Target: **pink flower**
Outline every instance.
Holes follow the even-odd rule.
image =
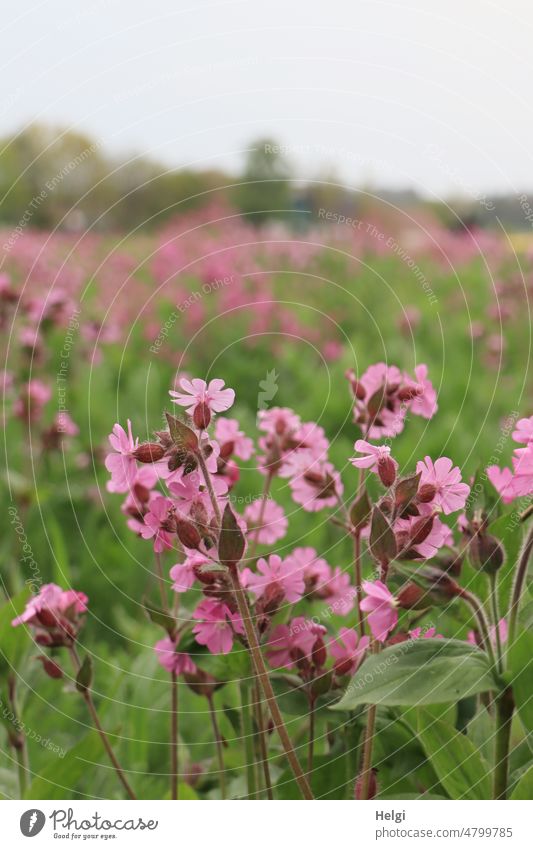
[[[498,631],[501,644],[505,644],[507,642],[508,634],[508,628],[506,620],[502,618],[498,623]],[[476,631],[470,630],[467,635],[467,641],[473,645],[479,645],[479,638]],[[489,627],[489,636],[491,643],[494,648],[496,647],[496,630],[495,626],[491,625]]]
[[[303,576],[306,587],[306,592],[312,593],[316,590],[318,591],[330,580],[331,574],[331,568],[324,558],[319,558],[315,549],[311,547],[298,547],[285,559],[285,563],[289,565],[295,571],[300,570]]]
[[[154,552],[161,553],[166,549],[171,549],[173,545],[171,518],[174,508],[172,501],[166,497],[161,495],[157,495],[149,502],[149,510],[144,517],[144,524],[141,526],[140,533],[143,539],[153,539]]]
[[[362,584],[362,589],[366,593],[366,597],[361,602],[361,609],[366,612],[369,625],[374,638],[381,642],[385,641],[389,632],[395,628],[398,620],[397,605],[396,600],[385,585],[381,581],[377,580],[373,582],[365,581]]]
[[[442,547],[453,544],[453,535],[449,527],[442,522],[435,515],[430,532],[426,538],[420,543],[413,546],[413,550],[419,553],[421,557],[428,559],[436,555]],[[398,533],[404,533],[410,536],[416,523],[420,520],[421,516],[411,517],[397,519],[394,525],[394,530]],[[424,515],[424,507],[427,511],[427,514],[432,513],[431,508],[427,505],[420,505],[419,509],[422,516]]]
[[[416,415],[419,415],[426,419],[431,419],[436,412],[438,408],[436,400],[436,392],[431,382],[427,379],[428,369],[425,364],[421,364],[415,368],[415,374],[416,380],[415,385],[418,390],[418,394],[409,404],[410,412]]]
[[[157,642],[154,647],[159,662],[168,672],[173,672],[177,675],[188,673],[192,674],[196,671],[196,667],[190,656],[186,653],[177,651],[176,644],[169,637],[165,637]]]
[[[237,613],[232,613],[225,603],[211,599],[205,599],[198,606],[192,615],[194,619],[200,620],[193,628],[197,642],[202,645],[206,645],[210,652],[214,654],[227,654],[232,650],[234,634],[244,634],[243,622]]]
[[[285,515],[283,508],[274,501],[270,499],[265,502],[261,499],[257,499],[244,509],[244,515],[248,528],[248,532],[256,535],[257,539],[260,544],[271,545],[284,537],[287,531],[288,521]],[[260,527],[258,524],[261,512],[263,513]]]
[[[293,603],[300,600],[304,592],[305,586],[303,576],[300,570],[285,562],[277,555],[271,555],[268,560],[260,558],[257,564],[259,574],[253,572],[249,569],[244,569],[242,575],[243,584],[253,592],[257,598],[261,598],[267,589],[273,585],[281,591],[288,602]]]
[[[260,410],[258,413],[258,428],[272,435],[281,436],[296,430],[300,425],[300,419],[290,408],[283,408],[275,407],[267,410]]]
[[[434,464],[430,457],[426,456],[424,461],[419,461],[416,468],[421,474],[420,485],[429,484],[434,486],[436,491],[432,504],[440,507],[445,514],[449,514],[464,507],[471,488],[466,484],[461,482],[461,473],[459,467],[453,467],[452,461],[446,457],[438,458]]]
[[[128,433],[118,423],[114,425],[112,434],[108,438],[114,453],[107,454],[105,461],[105,467],[111,474],[111,479],[107,484],[107,491],[121,493],[129,492],[136,475],[137,465],[132,453],[138,448],[138,440],[133,438],[130,420],[128,418]]]
[[[533,416],[527,418],[523,418],[518,421],[516,428],[512,435],[513,440],[518,443],[527,444],[533,442]]]
[[[41,587],[39,593],[29,600],[23,613],[14,619],[11,624],[15,626],[26,624],[35,630],[35,641],[41,645],[54,646],[72,645],[81,626],[80,616],[87,611],[88,597],[82,592],[71,590],[63,590],[55,584],[46,584]]]
[[[354,629],[340,628],[339,635],[339,639],[330,641],[329,648],[330,652],[335,661],[334,666],[338,675],[342,675],[353,674],[362,662],[365,653],[369,645],[370,641],[366,636],[359,638],[357,633]]]
[[[336,567],[331,577],[323,583],[319,591],[320,596],[328,601],[328,605],[337,615],[346,615],[354,608],[355,589],[351,583],[349,574],[341,569],[340,567]]]
[[[19,418],[31,421],[36,421],[41,417],[45,404],[51,399],[51,391],[49,387],[39,379],[33,379],[23,386],[20,395],[14,402],[14,414]]]
[[[512,460],[514,471],[514,476],[511,485],[515,497],[527,496],[533,493],[533,443],[529,443],[526,448],[519,448],[514,451]]]
[[[321,463],[317,461],[310,461],[307,457],[303,457],[298,469],[294,466],[294,475],[290,481],[292,496],[295,502],[300,505],[308,512],[316,512],[327,507],[335,506],[343,492],[343,488],[340,476],[331,463]]]
[[[288,625],[282,624],[275,627],[269,637],[266,654],[270,664],[275,668],[282,667],[292,668],[301,657],[309,657],[317,640],[326,632],[325,628],[301,617],[296,617]]]
[[[215,437],[219,444],[221,449],[221,455],[226,459],[233,454],[243,460],[249,460],[254,451],[254,447],[253,440],[248,437],[240,430],[238,421],[234,419],[218,418],[215,427]]]
[[[515,496],[513,488],[513,472],[508,468],[500,469],[497,465],[493,465],[486,468],[487,477],[502,499],[503,503],[508,504],[514,500]]]
[[[195,567],[203,566],[210,563],[210,560],[198,552],[193,552],[188,555],[183,563],[178,563],[171,567],[170,572],[170,577],[173,581],[172,589],[176,592],[181,593],[186,591],[192,587],[196,578]]]
[[[388,445],[380,446],[373,445],[364,440],[360,439],[355,442],[354,448],[357,452],[364,455],[358,458],[351,458],[350,461],[355,467],[360,468],[369,469],[376,472],[379,460],[390,456],[391,449]]]
[[[443,635],[439,634],[436,634],[436,628],[434,627],[427,628],[425,631],[423,627],[418,627],[408,632],[410,637],[413,639],[417,639],[422,638],[427,639],[434,638],[439,639],[443,639]]]
[[[205,403],[211,412],[217,413],[225,411],[231,407],[235,398],[235,390],[228,388],[224,389],[225,383],[223,379],[213,379],[207,384],[204,380],[197,378],[190,380],[182,378],[179,383],[184,392],[178,392],[171,389],[169,393],[175,403],[186,408],[188,413],[192,415],[197,407]]]
[[[58,432],[67,436],[75,436],[79,434],[79,428],[67,412],[58,412],[54,420],[54,426]]]

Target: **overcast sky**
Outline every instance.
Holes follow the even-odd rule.
[[[2,11],[0,132],[6,133],[36,119],[86,130],[114,152],[145,152],[172,165],[222,166],[236,170],[250,141],[266,134],[286,145],[299,175],[311,178],[332,170],[348,185],[410,186],[426,193],[474,195],[494,191],[533,190],[533,5],[530,0],[285,0],[97,0],[83,3],[70,0],[27,0],[22,4],[5,4]]]

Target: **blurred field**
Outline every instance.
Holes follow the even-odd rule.
[[[343,473],[347,499],[357,479],[348,462],[356,435],[344,371],[351,367],[358,373],[381,359],[409,371],[424,362],[438,391],[439,412],[432,422],[412,418],[395,442],[395,456],[406,471],[423,455],[449,454],[467,477],[489,461],[506,464],[513,449],[509,438],[500,439],[507,416],[533,414],[531,401],[529,300],[533,283],[529,237],[512,238],[515,254],[502,239],[480,232],[432,229],[388,230],[386,222],[365,222],[361,228],[320,223],[296,234],[278,224],[255,228],[226,208],[177,219],[155,234],[117,238],[24,232],[12,244],[3,267],[2,336],[5,349],[4,408],[5,429],[0,548],[5,594],[16,595],[29,577],[10,505],[14,508],[42,580],[83,589],[90,597],[90,612],[82,639],[96,656],[95,692],[103,691],[102,713],[107,727],[120,735],[120,757],[134,769],[153,773],[144,780],[144,796],[158,798],[166,793],[168,702],[165,675],[153,655],[154,629],[142,611],[141,598],[152,590],[150,548],[127,529],[118,498],[107,493],[103,458],[113,424],[131,419],[135,434],[147,438],[159,425],[177,375],[223,378],[238,394],[233,413],[252,436],[263,381],[270,406],[289,406],[323,426],[332,444],[331,459]],[[111,798],[116,794],[115,778],[93,764],[103,762],[99,741],[87,730],[85,713],[75,694],[58,698],[58,682],[46,678],[31,658],[28,637],[20,692],[25,723],[66,750],[77,744],[86,767],[74,778],[67,757],[53,760],[44,746],[31,745],[32,769],[39,775],[28,797],[64,796],[61,786],[79,793]],[[314,517],[296,510],[280,480],[274,493],[291,520],[279,554],[301,544],[313,546],[333,564],[348,568],[350,549],[321,514]],[[187,763],[205,763],[199,795],[209,796],[213,746],[203,701],[182,686]],[[41,415],[29,426],[12,412],[26,380],[41,379],[52,391]],[[63,404],[80,431],[55,451],[44,445],[42,435]],[[386,762],[381,772],[382,785],[391,795],[410,763],[430,772],[411,741],[401,765]],[[235,493],[235,507],[261,491],[262,480],[250,463],[244,465]],[[229,741],[238,734],[232,723],[238,692],[232,684],[220,693],[222,732]],[[15,774],[6,762],[0,772],[0,791],[16,797]],[[228,766],[244,761],[242,749],[228,747]],[[240,671],[240,654],[230,655],[224,673]],[[406,734],[399,723],[390,732],[402,746]],[[413,779],[406,778],[402,792],[419,790]],[[214,672],[221,672],[217,658],[208,659]],[[60,788],[45,784],[47,774]]]

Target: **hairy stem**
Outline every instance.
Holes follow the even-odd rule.
[[[309,726],[308,749],[307,771],[309,776],[312,776],[314,753],[315,731],[315,701],[313,698],[310,703]]]
[[[114,752],[107,735],[100,722],[92,697],[90,690],[86,689],[81,693],[86,704],[94,725],[101,739],[106,752],[122,785],[131,799],[136,800],[137,798],[130,785],[118,760]],[[75,648],[73,645],[69,650],[76,674],[77,675],[80,669],[80,662]]]
[[[520,556],[513,586],[512,595],[508,613],[508,620],[509,624],[507,645],[512,646],[515,640],[520,602],[524,584],[527,574],[529,561],[533,547],[533,523],[530,528],[523,548]]]
[[[179,770],[179,755],[178,732],[178,718],[179,712],[178,697],[178,684],[176,672],[171,672],[171,799],[176,800],[179,798],[178,780]]]
[[[273,800],[273,795],[268,754],[268,734],[265,725],[260,688],[256,680],[254,687],[254,693],[256,720],[258,728],[259,745],[264,777],[264,785],[268,799]]]
[[[496,699],[496,728],[495,751],[495,760],[493,778],[493,798],[499,800],[507,799],[507,792],[509,768],[509,757],[511,730],[514,705],[512,689],[508,688]]]
[[[263,524],[265,515],[266,505],[273,477],[273,473],[269,470],[266,475],[263,490],[260,511],[256,528],[252,531],[251,536],[252,539],[250,548],[249,559],[253,559],[257,549],[259,534]]]
[[[226,780],[222,738],[220,733],[212,695],[210,694],[207,698],[216,747],[219,773],[220,775],[220,783],[221,797],[224,801],[227,797],[226,788]]]
[[[481,602],[477,596],[462,588],[458,595],[470,606],[474,613],[478,625],[482,646],[487,653],[493,666],[497,668],[496,660],[492,646],[486,616]]]
[[[246,764],[247,783],[248,797],[255,798],[257,790],[255,763],[255,756],[253,744],[253,727],[250,706],[250,691],[242,680],[240,686],[241,704],[242,734],[244,741]]]
[[[303,772],[285,725],[271,684],[268,672],[264,661],[245,592],[241,585],[237,567],[233,564],[230,568],[230,576],[234,593],[236,597],[240,615],[243,622],[253,665],[265,698],[275,727],[279,735],[296,781],[304,798],[313,799],[312,791],[306,776]]]
[[[362,575],[361,552],[361,540],[360,531],[356,530],[354,534],[354,555],[355,577],[355,597],[357,609],[359,638],[365,635],[365,623],[363,613],[360,606],[362,598]]]
[[[210,498],[217,522],[218,527],[220,528],[222,521],[222,517],[218,501],[206,463],[201,450],[199,450],[195,455],[199,463]]]
[[[374,736],[376,715],[377,709],[376,705],[369,705],[367,712],[367,720],[366,727],[363,750],[363,757],[361,771],[361,800],[367,800],[369,795],[369,789],[372,772],[372,759]]]

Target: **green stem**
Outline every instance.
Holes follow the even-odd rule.
[[[482,645],[489,657],[492,666],[497,667],[496,660],[492,646],[485,612],[479,598],[465,589],[461,589],[459,595],[472,609],[475,615],[478,625]]]
[[[214,511],[218,526],[220,528],[222,521],[222,517],[219,504],[214,490],[209,472],[203,456],[201,450],[199,450],[195,455],[199,463]]]
[[[136,800],[137,798],[130,785],[118,760],[114,752],[106,733],[101,724],[89,689],[82,691],[82,696],[86,704],[94,725],[102,741],[105,750],[122,785],[131,799]],[[80,662],[75,647],[72,646],[69,650],[76,674],[77,675],[80,669]]]
[[[176,672],[171,672],[171,797],[173,801],[179,799],[179,787],[178,783],[179,767],[178,720],[179,709],[178,702],[178,684]]]
[[[253,530],[251,535],[252,539],[248,557],[251,561],[255,555],[258,543],[259,534],[263,524],[267,501],[273,477],[273,474],[270,470],[266,475],[262,495],[262,499],[259,516],[256,528]]]
[[[220,733],[212,696],[210,693],[207,698],[216,747],[220,780],[221,797],[224,801],[227,797],[226,790],[226,780],[222,738]]]
[[[512,689],[508,688],[496,699],[496,725],[495,760],[493,778],[493,798],[499,800],[504,800],[507,796],[507,792],[509,768],[509,757],[511,730],[514,705]]]
[[[361,800],[367,800],[369,795],[370,780],[372,772],[372,759],[375,725],[377,709],[376,705],[369,705],[367,713],[367,720],[363,752],[363,759],[361,771]]]
[[[256,720],[258,728],[259,744],[261,759],[263,768],[264,784],[268,799],[273,801],[273,794],[270,771],[268,752],[268,734],[265,725],[264,718],[261,695],[259,686],[256,681],[254,688],[254,695],[256,716]]]
[[[362,575],[361,552],[361,540],[360,531],[355,531],[354,536],[354,554],[355,576],[355,594],[358,617],[358,623],[359,637],[365,636],[365,623],[363,613],[360,606],[362,598]]]
[[[261,651],[258,637],[256,633],[246,595],[241,585],[237,566],[233,563],[229,569],[232,586],[237,602],[241,618],[244,626],[249,649],[256,676],[261,686],[265,698],[275,727],[278,733],[296,781],[304,798],[313,800],[313,794],[307,778],[302,769],[288,733],[272,687],[267,669]]]
[[[308,749],[307,771],[309,776],[311,776],[313,771],[314,748],[315,736],[315,700],[311,699],[310,707],[309,724]]]
[[[257,787],[255,765],[255,756],[253,742],[253,726],[250,707],[250,694],[249,689],[242,680],[240,684],[241,702],[242,734],[244,739],[245,750],[248,798],[255,798],[257,791]]]
[[[524,584],[527,574],[529,561],[533,547],[533,523],[526,538],[518,564],[508,614],[508,636],[507,645],[511,647],[514,643],[516,632],[520,602]]]

